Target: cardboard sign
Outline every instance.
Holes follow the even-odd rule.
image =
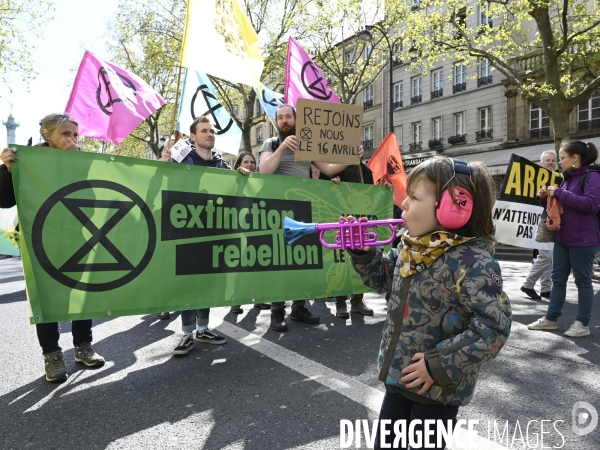
[[[192,147],[183,139],[179,139],[175,145],[171,149],[171,158],[179,163],[192,151]]]
[[[352,105],[331,103],[320,101],[304,99],[299,99],[297,104],[296,117],[296,134],[299,144],[295,156],[295,161],[315,161],[355,165],[359,165],[358,148],[361,144],[362,131],[363,107]]]

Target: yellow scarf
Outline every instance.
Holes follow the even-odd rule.
[[[419,237],[411,237],[407,231],[401,236],[402,248],[400,254],[402,265],[400,269],[400,275],[405,278],[424,271],[438,258],[444,254],[444,252],[453,247],[473,239],[475,237],[463,237],[453,233],[442,231],[438,231]]]

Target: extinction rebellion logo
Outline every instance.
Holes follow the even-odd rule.
[[[61,188],[49,197],[38,210],[33,224],[32,245],[36,258],[47,273],[58,282],[73,289],[94,292],[106,291],[118,288],[130,282],[142,273],[152,258],[156,245],[157,231],[151,211],[141,198],[131,190],[117,183],[100,180],[88,180],[74,183]]]

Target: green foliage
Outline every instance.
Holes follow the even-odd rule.
[[[0,76],[4,84],[9,84],[11,76],[20,76],[24,81],[33,79],[36,74],[33,69],[31,55],[34,47],[29,43],[32,36],[39,36],[43,24],[51,20],[54,9],[53,2],[46,0],[0,0]]]
[[[522,96],[549,114],[554,124],[556,144],[569,136],[569,114],[573,108],[590,97],[600,86],[600,10],[597,3],[585,0],[564,0],[560,2],[551,2],[539,0],[503,0],[466,2],[462,0],[422,0],[420,7],[409,12],[402,23],[398,25],[406,30],[406,38],[422,51],[412,64],[414,69],[425,71],[433,67],[439,61],[450,59],[461,60],[468,66],[476,66],[482,57],[488,59],[494,68],[503,74],[508,80],[507,87],[516,89]],[[404,0],[392,0],[390,7],[406,4]],[[542,99],[548,99],[547,105]]]

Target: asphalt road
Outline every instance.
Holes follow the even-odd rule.
[[[0,387],[0,448],[82,449],[87,448],[132,449],[340,449],[340,420],[376,420],[384,391],[376,376],[376,359],[386,304],[382,295],[366,294],[366,303],[376,311],[373,317],[352,316],[351,320],[336,319],[333,299],[316,299],[310,309],[322,319],[317,327],[290,321],[287,334],[269,331],[269,312],[246,307],[243,315],[230,315],[227,307],[212,309],[210,326],[230,340],[225,346],[197,345],[185,358],[170,355],[181,334],[178,314],[168,321],[158,321],[155,315],[136,316],[94,321],[94,346],[108,361],[102,369],[86,370],[75,364],[69,324],[62,324],[61,342],[70,376],[69,381],[55,386],[44,381],[43,360],[33,326],[29,325],[21,261],[15,258],[0,260],[0,357],[1,380]],[[519,290],[530,264],[501,261],[505,288],[513,307],[514,323],[509,343],[495,360],[483,366],[474,400],[458,412],[461,419],[480,420],[475,427],[480,437],[473,441],[471,448],[484,449],[519,448],[552,448],[596,450],[600,448],[600,425],[585,437],[573,433],[572,405],[583,400],[600,412],[600,309],[597,294],[589,338],[572,339],[562,336],[576,315],[576,288],[570,279],[567,303],[557,332],[531,332],[524,326],[544,314],[548,302],[525,299]],[[593,420],[583,414],[581,428]]]

